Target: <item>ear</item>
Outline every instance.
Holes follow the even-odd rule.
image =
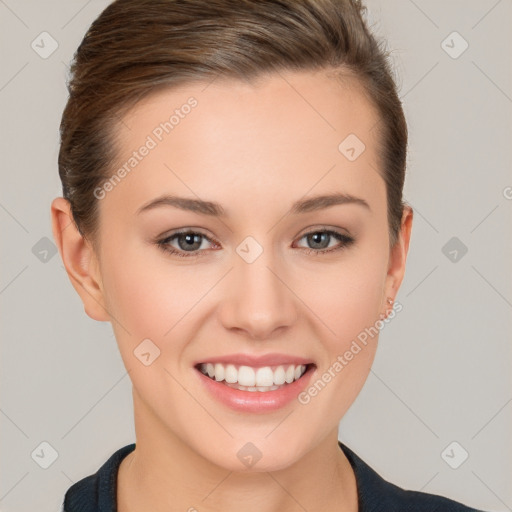
[[[69,201],[62,197],[53,199],[51,206],[52,227],[53,235],[70,281],[82,300],[86,314],[92,319],[100,321],[110,321],[110,317],[106,309],[99,266],[97,256],[90,243],[80,233],[73,219]]]
[[[401,229],[397,240],[395,244],[390,250],[390,254],[388,272],[386,277],[385,292],[383,299],[383,309],[389,312],[389,305],[386,301],[389,296],[394,301],[402,282],[405,272],[406,264],[406,260],[408,252],[411,234],[413,217],[413,209],[409,206],[405,206],[401,222]]]

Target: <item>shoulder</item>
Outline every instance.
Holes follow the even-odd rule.
[[[354,470],[358,489],[360,512],[385,512],[390,511],[407,512],[483,512],[443,496],[426,493],[418,491],[406,490],[385,480],[343,443],[339,442],[340,447],[346,455]]]
[[[123,458],[135,449],[135,442],[121,448],[111,455],[105,463],[101,466],[97,472],[82,479],[72,485],[65,494],[60,512],[95,512],[99,510],[106,511],[115,510],[116,501],[117,477],[119,466]]]

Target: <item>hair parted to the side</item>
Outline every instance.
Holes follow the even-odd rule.
[[[196,82],[208,82],[217,77],[253,81],[264,75],[283,70],[302,71],[325,70],[336,75],[342,83],[345,77],[355,77],[362,90],[378,111],[380,121],[376,127],[379,143],[379,171],[386,184],[390,246],[397,241],[405,202],[402,198],[406,167],[407,126],[385,47],[371,33],[364,19],[366,8],[357,0],[116,0],[106,8],[92,24],[78,48],[71,64],[68,87],[69,95],[60,126],[61,141],[58,162],[64,197],[70,202],[74,222],[82,235],[95,245],[98,226],[98,200],[93,192],[112,172],[116,165],[115,129],[121,115],[147,95],[163,87],[170,88]]]

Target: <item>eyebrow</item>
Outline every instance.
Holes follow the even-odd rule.
[[[219,203],[170,195],[163,195],[141,206],[137,211],[137,215],[149,210],[164,206],[169,206],[178,208],[184,210],[215,217],[227,217],[226,212]],[[372,211],[367,201],[349,194],[343,193],[334,193],[330,194],[316,196],[308,199],[296,201],[288,213],[295,214],[306,213],[323,209],[336,205],[351,204],[356,204],[362,206],[370,211]]]

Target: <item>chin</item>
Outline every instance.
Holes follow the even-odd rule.
[[[203,452],[203,455],[216,465],[230,471],[245,473],[271,472],[285,469],[297,462],[300,453],[296,448],[296,444],[289,438],[282,436],[271,441],[262,437],[249,441],[248,438],[231,440],[222,445],[217,445],[214,452]]]

